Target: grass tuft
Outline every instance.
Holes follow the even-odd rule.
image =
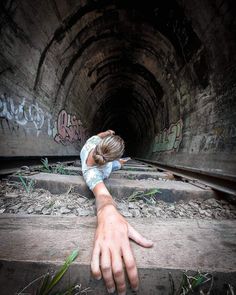
[[[92,290],[89,289],[91,288],[87,288],[82,290],[81,285],[82,284],[76,284],[78,285],[68,287],[66,290],[62,291],[53,292],[53,288],[57,285],[67,271],[71,264],[78,256],[78,250],[74,250],[66,259],[63,265],[54,275],[49,275],[51,274],[47,273],[41,276],[30,283],[24,288],[19,292],[18,291],[17,295],[23,295],[26,290],[40,280],[42,280],[39,287],[33,292],[33,294],[40,295],[85,295]]]
[[[35,183],[33,179],[29,180],[28,180],[21,175],[19,171],[16,175],[18,176],[23,187],[27,193],[29,193],[33,190]]]
[[[41,160],[41,164],[42,162],[43,166],[41,170],[41,172],[51,173],[55,174],[68,175],[77,175],[77,173],[71,172],[66,169],[66,166],[61,163],[52,165],[49,165],[48,159],[46,158],[42,159]]]
[[[170,289],[170,295],[180,295],[197,294],[194,292],[198,291],[200,295],[210,295],[213,285],[214,280],[212,275],[208,273],[202,273],[198,272],[194,275],[190,275],[185,272],[184,272],[182,276],[182,279],[179,287],[177,289],[175,286],[171,273],[169,273]],[[209,281],[210,286],[206,287],[206,283],[208,283]],[[205,290],[203,292],[203,286]]]
[[[132,202],[140,200],[143,200],[149,204],[152,205],[156,204],[156,194],[161,193],[158,189],[153,189],[146,192],[142,191],[137,191],[132,193],[128,198],[128,202]]]

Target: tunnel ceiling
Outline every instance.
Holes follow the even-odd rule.
[[[65,16],[60,9],[60,5],[56,7],[59,16],[62,20],[61,24],[54,32],[41,53],[34,82],[35,91],[47,85],[48,74],[45,70],[54,59],[56,63],[54,83],[48,86],[47,92],[51,91],[53,98],[54,110],[72,104],[77,106],[90,123],[88,127],[91,133],[95,133],[102,129],[113,128],[122,136],[131,142],[136,143],[144,138],[151,138],[158,130],[155,117],[158,112],[163,111],[163,101],[172,95],[170,82],[175,83],[176,72],[183,67],[201,47],[201,43],[192,28],[190,23],[185,16],[183,8],[174,0],[163,1],[153,4],[142,1],[80,1],[70,14]],[[165,123],[169,125],[168,114],[165,114]]]

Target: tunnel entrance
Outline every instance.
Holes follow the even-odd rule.
[[[120,89],[118,88],[113,96],[106,98],[96,112],[96,115],[94,119],[94,127],[92,127],[92,133],[94,134],[99,133],[99,130],[106,130],[111,129],[116,131],[116,134],[120,135],[125,140],[126,148],[126,155],[135,156],[146,139],[152,140],[151,139],[155,132],[155,121],[153,109],[153,105],[148,102],[148,98],[142,97],[137,93],[132,93],[132,89]]]

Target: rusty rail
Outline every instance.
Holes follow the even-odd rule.
[[[152,164],[158,169],[162,171],[169,171],[173,173],[175,175],[182,178],[182,179],[186,179],[190,182],[197,184],[201,184],[206,185],[217,191],[225,193],[231,195],[235,197],[236,195],[236,181],[233,177],[229,177],[229,179],[227,179],[225,175],[221,177],[218,175],[210,175],[197,170],[196,171],[192,171],[183,167],[176,166],[166,165],[157,161],[150,160],[141,158],[135,158],[135,160],[142,162]]]

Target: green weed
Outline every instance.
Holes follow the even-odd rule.
[[[32,191],[35,184],[34,180],[32,179],[29,180],[25,178],[19,173],[17,173],[17,175],[19,178],[23,187],[27,193],[30,193]]]
[[[65,169],[67,168],[62,164],[60,164],[56,165],[56,166],[51,169],[53,169],[53,173],[58,174],[64,175],[69,174],[71,173]]]
[[[17,295],[22,295],[29,287],[33,285],[37,282],[41,280],[40,286],[37,288],[33,294],[40,295],[76,295],[88,294],[86,293],[90,291],[90,288],[85,288],[87,289],[82,290],[80,284],[73,286],[68,287],[67,289],[63,291],[53,292],[53,288],[57,285],[67,271],[72,262],[78,257],[78,250],[74,250],[66,259],[63,265],[54,275],[50,275],[49,273],[43,275],[33,281],[20,291]]]
[[[157,189],[153,189],[151,190],[147,191],[149,192],[139,191],[134,192],[128,197],[128,201],[131,202],[133,202],[141,199],[142,200],[146,201],[147,203],[152,205],[157,203],[155,197],[157,193],[162,193]]]
[[[135,178],[135,175],[127,175],[126,178],[132,180],[136,179]]]
[[[194,275],[188,275],[187,272],[184,272],[182,278],[180,285],[176,290],[175,286],[171,273],[169,273],[169,277],[171,288],[169,295],[186,295],[191,294],[194,292],[199,291],[199,295],[210,295],[213,285],[213,277],[211,274],[207,273],[202,273],[198,272]],[[206,287],[206,283],[208,283],[208,287]],[[205,290],[203,292],[203,286]]]
[[[230,284],[228,284],[227,286],[228,290],[227,288],[227,294],[225,295],[235,295],[234,291],[234,287]]]
[[[41,159],[41,163],[43,164],[43,170],[42,171],[50,173],[53,173],[50,171],[52,171],[50,166],[49,165],[48,159],[46,157],[45,159]]]
[[[42,162],[43,166],[41,170],[41,172],[51,173],[55,174],[68,175],[76,175],[78,174],[67,170],[65,165],[61,164],[49,165],[48,159],[46,157],[45,159],[41,159],[41,164]]]

